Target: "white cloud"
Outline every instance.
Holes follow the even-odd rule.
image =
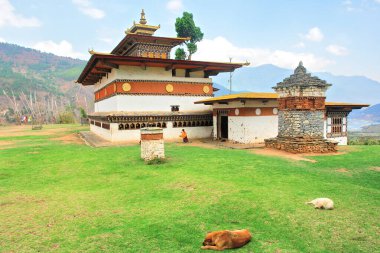
[[[42,41],[37,43],[32,47],[35,49],[39,50],[43,52],[52,53],[59,56],[64,56],[68,57],[84,59],[88,59],[89,58],[85,54],[76,52],[73,49],[72,44],[65,40],[60,41],[62,42],[56,43],[50,40],[48,41]]]
[[[5,41],[6,43],[5,39],[4,39],[0,37],[0,42],[4,43]]]
[[[346,10],[350,12],[355,10],[355,8],[354,8],[351,0],[346,0],[342,2],[342,3]]]
[[[234,45],[223,37],[217,37],[211,40],[206,39],[198,43],[198,51],[192,57],[193,60],[203,60],[229,62],[229,57],[232,57],[232,62],[245,62],[246,60],[251,63],[250,67],[265,64],[271,64],[285,68],[295,68],[301,60],[302,60],[306,67],[314,71],[319,71],[324,70],[326,66],[333,63],[332,61],[322,58],[317,57],[310,53],[297,53],[289,51],[279,50],[274,50],[263,48],[240,48]]]
[[[169,1],[166,6],[168,10],[172,11],[173,12],[179,12],[183,9],[183,5],[182,0],[169,0]]]
[[[82,13],[92,18],[97,19],[102,19],[105,15],[104,11],[101,10],[94,7],[92,7],[92,2],[91,4],[90,0],[72,0],[72,1],[78,8]]]
[[[295,47],[300,48],[304,48],[305,47],[305,43],[301,41],[301,42],[298,43],[294,45]]]
[[[348,52],[347,48],[343,47],[344,46],[334,45],[330,45],[326,47],[326,49],[329,53],[339,56],[343,56],[348,54]]]
[[[113,39],[111,38],[101,37],[103,38],[99,38],[97,39],[108,44],[113,45],[115,44],[113,43],[115,43]]]
[[[318,27],[315,27],[311,28],[305,36],[306,39],[311,41],[318,42],[323,40],[324,36],[320,29]]]
[[[10,0],[0,0],[0,27],[8,25],[16,27],[37,27],[41,26],[41,23],[36,17],[26,18],[21,15],[16,13],[14,8],[9,1]]]

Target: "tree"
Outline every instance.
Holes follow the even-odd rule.
[[[180,60],[185,60],[186,58],[186,53],[184,49],[182,48],[178,48],[175,52],[175,59]]]
[[[190,41],[189,42],[185,42],[188,52],[188,60],[191,60],[191,56],[197,51],[197,47],[196,43],[202,40],[204,35],[199,27],[196,26],[194,21],[193,19],[193,15],[192,13],[184,12],[182,17],[176,19],[175,27],[177,33],[177,37],[190,37]],[[185,52],[182,48],[178,48],[175,53],[176,57],[176,59],[183,59],[187,56]],[[177,58],[177,54],[178,56],[183,58]]]

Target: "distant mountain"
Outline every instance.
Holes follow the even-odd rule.
[[[378,104],[376,104],[362,110],[359,110],[352,112],[352,117],[355,118],[360,118],[369,120],[375,122],[379,122],[380,124],[380,103]]]
[[[9,102],[5,97],[3,92],[10,94],[14,93],[16,97],[22,93],[29,95],[32,93],[36,96],[47,98],[50,96],[61,98],[60,102],[65,101],[69,104],[76,105],[84,107],[82,103],[86,103],[92,104],[93,97],[91,89],[86,89],[74,82],[87,62],[82,60],[62,57],[47,53],[43,53],[36,50],[6,43],[0,43],[0,110],[3,111],[9,108]]]
[[[214,92],[214,96],[221,96],[230,94],[234,94],[244,92],[246,91],[242,91],[232,90],[230,93],[230,90],[224,87],[224,86],[217,83],[213,83],[213,87],[219,89],[218,91]]]

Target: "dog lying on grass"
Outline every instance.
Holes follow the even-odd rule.
[[[234,231],[227,230],[212,232],[211,232],[207,234],[203,243],[204,246],[201,247],[201,249],[220,250],[228,249],[239,248],[243,246],[248,243],[251,239],[251,235],[249,231],[246,229],[242,229],[244,230],[232,230]]]
[[[315,205],[313,206],[317,209],[321,209],[332,210],[334,208],[334,204],[332,200],[328,198],[318,198],[306,203],[307,204]]]

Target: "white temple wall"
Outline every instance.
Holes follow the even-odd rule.
[[[115,96],[96,102],[94,102],[94,111],[97,112],[103,112],[118,111],[118,107],[117,96]]]
[[[106,76],[102,78],[99,82],[94,85],[94,90],[96,91],[102,88],[114,80],[119,79],[147,80],[166,81],[190,82],[207,83],[212,83],[212,78],[204,78],[202,73],[196,72],[191,72],[190,77],[178,76],[172,76],[172,71],[170,70],[166,71],[165,68],[157,67],[148,67],[144,70],[143,68],[135,66],[119,66],[119,69],[112,69],[111,73],[108,73],[108,77]],[[177,71],[181,71],[179,68]]]
[[[143,111],[149,111],[156,112],[154,111],[168,112],[172,111],[170,105],[179,105],[179,112],[188,111],[211,111],[212,107],[208,105],[198,104],[193,103],[201,98],[197,96],[158,96],[150,95],[146,96],[140,95],[117,95],[117,107],[118,111],[132,111],[136,112]]]
[[[198,101],[200,98],[196,96],[158,96],[150,95],[146,96],[138,95],[118,95],[94,103],[95,112],[127,111],[134,112],[145,111],[149,111],[156,112],[154,111],[169,112],[171,111],[171,105],[179,105],[180,112],[185,111],[212,111],[212,106],[208,105],[198,104],[194,104],[194,101]]]
[[[111,131],[107,129],[102,128],[94,125],[90,124],[90,131],[94,133],[102,138],[110,141],[112,140]]]
[[[264,142],[264,139],[276,137],[278,133],[278,115],[274,116],[238,116],[228,117],[228,140],[235,141],[241,143],[260,143]]]
[[[194,139],[211,138],[212,131],[213,127],[212,126],[196,127],[181,127],[173,128],[172,126],[172,122],[168,122],[167,124],[167,128],[163,128],[164,134],[164,139],[167,140],[181,140],[180,136],[182,128],[183,130],[184,128],[188,136],[189,140]]]

